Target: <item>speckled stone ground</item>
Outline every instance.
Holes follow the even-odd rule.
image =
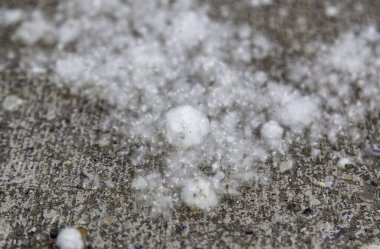
[[[53,248],[53,236],[60,227],[81,225],[88,229],[88,244],[95,248],[332,248],[359,248],[365,244],[379,243],[380,235],[380,158],[366,156],[362,163],[348,166],[344,169],[337,167],[337,160],[332,151],[342,155],[355,156],[369,144],[380,141],[380,113],[369,114],[366,121],[360,125],[366,140],[358,146],[353,146],[348,138],[341,138],[337,146],[330,145],[326,140],[321,142],[322,154],[317,160],[310,160],[310,148],[301,144],[290,151],[295,159],[295,166],[287,172],[280,172],[278,165],[269,162],[264,170],[270,173],[272,180],[267,184],[252,183],[243,188],[241,197],[225,198],[219,207],[206,214],[181,205],[163,216],[151,217],[148,208],[136,200],[136,193],[130,188],[135,171],[129,162],[129,153],[119,153],[123,151],[133,151],[134,145],[125,143],[123,135],[114,130],[104,130],[99,126],[111,107],[106,103],[84,97],[57,86],[48,76],[30,76],[18,69],[16,56],[0,73],[0,101],[10,94],[17,95],[25,101],[18,111],[10,112],[0,109],[0,239],[4,248]],[[326,19],[323,14],[323,1],[281,1],[260,11],[249,10],[242,4],[234,4],[233,20],[249,19],[256,28],[264,30],[285,45],[295,39],[302,43],[314,40],[333,41],[338,32],[354,25],[366,23],[380,23],[376,10],[380,9],[380,1],[362,1],[364,10],[359,11],[354,1],[346,1],[340,18]],[[286,78],[286,70],[279,70],[300,51],[284,51],[283,58],[269,58],[267,62],[253,67],[264,67],[280,78]],[[8,40],[13,29],[0,30],[0,55],[12,48],[17,52],[17,45]],[[281,6],[295,14],[280,22],[276,14]],[[298,31],[296,23],[299,16],[306,17],[308,31]],[[29,5],[38,5],[52,12],[52,1],[31,1]],[[222,1],[213,1],[212,17],[219,18],[218,9]],[[324,187],[317,183],[328,179],[334,180],[332,187]],[[109,136],[111,142],[107,144],[97,143],[103,136]],[[7,5],[20,6],[20,1],[8,1]],[[111,186],[109,182],[117,183]]]

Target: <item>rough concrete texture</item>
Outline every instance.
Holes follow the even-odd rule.
[[[366,156],[362,163],[342,168],[337,167],[338,158],[332,152],[339,155],[355,156],[369,145],[380,140],[380,113],[371,113],[360,126],[365,141],[359,146],[353,146],[348,138],[341,137],[337,146],[321,141],[321,156],[315,160],[309,159],[310,147],[296,144],[291,152],[295,160],[294,166],[284,172],[280,166],[269,161],[265,170],[270,173],[272,181],[268,184],[253,183],[243,187],[241,196],[225,198],[217,208],[209,212],[202,212],[178,205],[173,211],[158,217],[151,217],[149,208],[136,200],[136,193],[130,188],[135,171],[129,161],[129,154],[117,153],[128,149],[132,152],[135,145],[125,145],[123,135],[113,130],[105,131],[98,126],[111,107],[104,103],[72,93],[67,89],[57,87],[48,76],[31,76],[17,69],[17,56],[0,73],[0,100],[11,94],[23,99],[25,103],[16,111],[10,112],[0,108],[0,238],[3,248],[53,248],[55,235],[60,228],[80,225],[88,229],[88,244],[95,248],[355,248],[370,244],[379,244],[380,206],[379,186],[380,182],[379,158]],[[262,30],[284,45],[295,39],[301,42],[316,40],[333,41],[339,31],[358,24],[369,23],[380,23],[378,16],[379,2],[370,0],[362,2],[364,9],[359,11],[356,5],[357,1],[346,1],[339,17],[328,19],[324,16],[323,1],[288,0],[258,10],[247,8],[241,3],[232,3],[234,21],[251,20],[256,29]],[[274,72],[271,76],[286,79],[286,71],[280,68],[301,52],[284,50],[282,58],[269,58],[267,62],[252,66]],[[5,53],[7,48],[19,45],[10,43],[11,29],[0,30],[0,55]],[[41,6],[48,11],[54,11],[54,4],[48,1],[33,1],[28,4]],[[281,6],[294,13],[284,20],[279,20],[277,12]],[[307,29],[300,32],[295,24],[299,15],[305,17]],[[227,1],[212,1],[215,7],[209,15],[219,19],[219,7]],[[96,143],[104,136],[109,136],[111,143],[105,145]],[[318,182],[333,181],[333,185],[329,188]],[[21,6],[17,1],[9,1],[9,6]],[[108,180],[117,184],[109,187]]]

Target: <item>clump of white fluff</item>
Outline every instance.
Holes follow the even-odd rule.
[[[2,106],[4,110],[9,111],[14,111],[25,102],[22,99],[15,95],[8,95],[3,101]]]
[[[166,113],[165,117],[166,121],[166,137],[169,143],[178,147],[185,148],[198,145],[202,142],[204,138],[209,132],[209,122],[207,117],[203,113],[188,105],[183,105],[175,108]]]
[[[61,249],[83,249],[84,247],[84,242],[82,238],[81,234],[78,229],[72,228],[66,228],[62,230],[61,230],[58,236],[56,241],[56,245]]]
[[[311,124],[316,120],[317,120],[320,115],[320,111],[317,100],[308,96],[304,97],[296,97],[292,99],[286,103],[276,111],[277,116],[282,123],[288,126],[295,132],[302,132],[303,128]]]
[[[27,21],[22,23],[22,24],[17,30],[14,35],[14,39],[18,40],[29,46],[33,45],[44,38],[46,38],[46,35],[54,29],[50,24],[50,23],[45,20],[43,13],[39,10],[34,10],[36,11],[32,12],[30,20]]]
[[[200,179],[186,181],[182,189],[181,196],[182,199],[188,206],[208,211],[212,208],[218,205],[219,199],[212,186],[211,182],[202,178],[198,178]]]
[[[265,141],[270,147],[274,149],[279,147],[281,145],[282,137],[284,130],[277,122],[273,121],[268,121],[270,122],[265,123],[261,129],[261,134]]]

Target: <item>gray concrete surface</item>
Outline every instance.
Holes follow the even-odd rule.
[[[365,135],[365,141],[359,146],[353,146],[348,138],[341,138],[337,147],[321,141],[322,155],[314,161],[309,158],[309,147],[301,145],[295,146],[291,153],[296,158],[295,167],[284,173],[268,161],[267,166],[272,178],[269,185],[253,183],[243,188],[241,197],[225,198],[220,206],[213,211],[205,213],[180,205],[170,213],[154,218],[149,215],[149,208],[136,201],[136,193],[130,188],[135,169],[129,164],[128,154],[117,153],[128,148],[133,151],[133,145],[125,144],[123,135],[111,130],[107,131],[100,129],[99,124],[111,107],[105,103],[74,94],[64,88],[58,88],[48,76],[31,76],[17,69],[17,56],[0,74],[0,100],[13,93],[26,101],[18,111],[10,112],[0,109],[0,240],[4,238],[5,248],[53,248],[54,240],[50,238],[58,228],[81,225],[88,229],[88,243],[95,248],[315,248],[359,248],[363,245],[379,242],[380,233],[379,172],[380,159],[367,156],[362,163],[342,169],[336,167],[337,159],[331,156],[332,150],[354,157],[369,144],[380,140],[380,113],[371,113],[359,127]],[[347,1],[339,19],[326,19],[323,15],[322,1],[300,1],[285,1],[257,11],[245,8],[243,4],[233,4],[235,22],[247,17],[255,26],[281,42],[284,46],[294,38],[302,42],[314,40],[334,40],[337,32],[353,25],[365,23],[380,23],[377,12],[380,8],[378,1],[361,1],[365,9],[362,13],[355,10],[355,1]],[[253,66],[276,72],[277,78],[286,77],[286,70],[282,67],[300,51],[285,51],[282,58],[269,58],[267,63]],[[0,54],[4,54],[9,47],[18,48],[8,40],[12,30],[0,30]],[[308,27],[307,32],[298,32],[295,23],[298,15],[306,17]],[[279,22],[276,14],[281,6],[293,12],[286,21]],[[316,182],[327,178],[335,179],[332,188],[321,187]],[[110,135],[112,142],[105,146],[100,146],[95,142],[105,135]],[[215,1],[211,16],[219,18],[218,9],[222,1]],[[117,183],[114,187],[107,186],[107,179]],[[20,2],[10,1],[7,5],[20,6]],[[43,2],[34,1],[29,4],[40,4]],[[92,186],[101,186],[95,190]]]

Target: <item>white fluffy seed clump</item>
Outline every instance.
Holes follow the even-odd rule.
[[[61,249],[83,249],[84,247],[84,243],[81,234],[78,229],[72,228],[66,228],[62,230],[61,230],[56,240],[56,245]]]
[[[276,110],[276,115],[281,123],[285,125],[290,127],[294,132],[302,132],[304,128],[308,126],[320,117],[320,111],[318,101],[319,100],[308,97],[300,97],[292,99]]]
[[[207,118],[204,114],[192,107],[187,105],[182,106],[178,106],[167,112],[165,116],[166,120],[166,137],[169,143],[182,148],[186,148],[199,145],[203,141],[204,137],[208,134],[209,130],[209,122]]]
[[[273,121],[269,121],[262,126],[261,130],[261,134],[264,139],[269,146],[273,148],[278,148],[281,146],[283,133],[284,133],[284,130],[277,122]]]
[[[199,178],[201,179],[189,180],[187,181],[182,188],[181,197],[187,205],[191,207],[198,208],[208,211],[219,203],[218,197],[212,187],[211,182],[205,179]]]

